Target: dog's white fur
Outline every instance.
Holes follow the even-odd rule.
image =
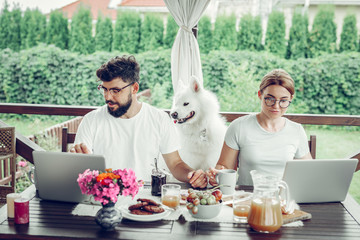
[[[180,137],[181,147],[179,153],[182,160],[194,169],[200,169],[207,170],[211,167],[214,167],[219,159],[224,140],[226,130],[225,119],[219,114],[220,108],[217,98],[213,93],[201,87],[197,78],[194,76],[191,78],[189,86],[184,86],[180,84],[177,89],[178,89],[174,96],[172,108],[170,114],[177,128]]]

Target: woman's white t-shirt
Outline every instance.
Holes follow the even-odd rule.
[[[231,148],[239,151],[238,159],[239,163],[239,174],[238,185],[252,185],[252,181],[250,173],[251,170],[256,170],[281,177],[282,178],[286,162],[287,161],[302,157],[309,153],[309,150],[307,138],[305,131],[301,125],[285,118],[285,125],[279,132],[269,132],[262,128],[258,122],[255,114],[251,114],[237,119],[230,124],[225,137],[225,143]]]
[[[146,103],[142,103],[141,111],[133,117],[129,119],[115,118],[109,114],[106,105],[85,115],[79,127],[76,135],[75,144],[84,143],[95,154],[100,154],[105,156],[107,168],[118,169],[130,168],[134,170],[138,179],[150,181],[153,167],[150,165],[154,163],[154,158],[159,158],[160,155],[170,153],[178,150],[180,145],[174,124],[172,123],[168,114],[162,110],[153,107]]]

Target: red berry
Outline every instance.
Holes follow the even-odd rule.
[[[215,196],[216,201],[217,201],[221,200],[222,196],[222,194],[221,190],[217,189],[211,193],[213,194],[211,195]]]

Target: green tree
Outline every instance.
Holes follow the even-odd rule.
[[[258,51],[263,50],[262,39],[263,34],[261,33],[263,32],[262,27],[261,20],[260,16],[255,16],[253,20],[252,30],[253,38],[254,38],[253,49],[258,50]]]
[[[304,20],[304,24],[306,27],[306,47],[305,56],[306,58],[310,58],[310,44],[311,40],[310,39],[309,26],[309,22],[308,13],[306,13],[308,12],[304,13],[303,20]]]
[[[238,35],[238,44],[237,49],[240,50],[256,50],[258,51],[262,49],[261,41],[262,39],[262,32],[261,21],[259,16],[254,17],[250,14],[249,14],[242,16],[240,23]]]
[[[336,26],[334,22],[334,10],[333,6],[325,6],[320,8],[315,17],[311,33],[310,34],[310,56],[315,57],[320,55],[324,53],[334,53],[336,50]]]
[[[287,49],[287,54],[286,58],[291,59],[305,58],[306,57],[307,45],[307,28],[305,16],[307,19],[307,15],[303,15],[299,12],[295,12],[292,19],[292,25],[290,29],[289,39]]]
[[[347,51],[357,51],[357,39],[358,33],[356,25],[356,18],[355,14],[350,14],[352,15],[347,15],[344,19],[341,36],[340,46],[339,48],[340,52]]]
[[[166,33],[165,32],[164,43],[164,47],[167,48],[172,48],[173,44],[177,34],[179,28],[173,17],[169,14],[167,18]]]
[[[68,21],[63,15],[60,11],[54,11],[50,13],[50,16],[47,28],[46,40],[47,44],[53,44],[58,47],[62,49],[67,49],[68,47],[69,36]]]
[[[213,38],[212,33],[212,26],[211,22],[210,17],[206,16],[204,16],[199,20],[198,27],[198,40],[199,48],[201,53],[209,53],[212,49],[212,42]]]
[[[236,50],[237,46],[236,40],[237,36],[236,29],[236,19],[234,15],[230,15],[232,16],[221,16],[217,17],[215,24],[215,26],[213,36],[213,49],[218,50]]]
[[[265,42],[265,49],[270,52],[275,54],[276,55],[281,57],[285,57],[286,50],[285,35],[285,21],[284,14],[281,12],[277,11],[273,11],[269,16],[267,27],[266,37]]]
[[[72,19],[70,33],[69,49],[74,52],[78,52],[84,54],[88,54],[93,53],[95,49],[94,46],[94,40],[92,36],[92,19],[90,9],[81,6],[74,15]]]
[[[0,49],[8,48],[7,47],[9,41],[7,37],[10,31],[9,25],[11,20],[10,17],[9,5],[5,0],[5,4],[4,7],[1,11],[0,20]]]
[[[18,5],[14,5],[13,9],[10,13],[9,9],[9,5],[5,2],[4,8],[0,16],[0,49],[9,48],[15,51],[19,51],[21,46],[20,26],[21,18],[21,11]]]
[[[6,49],[9,43],[9,40],[7,36],[9,35],[10,29],[11,16],[10,15],[9,6],[7,2],[5,0],[5,4],[4,7],[1,12],[0,19],[0,49]]]
[[[162,19],[158,16],[153,14],[146,14],[141,26],[140,48],[144,51],[155,50],[162,46],[163,44],[163,36],[164,28]]]
[[[21,34],[20,36],[21,29],[21,25],[22,13],[20,9],[19,5],[15,5],[11,13],[11,21],[10,28],[11,30],[9,34],[9,39],[10,41],[8,47],[13,50],[15,51],[19,51],[21,47]]]
[[[118,50],[123,52],[134,53],[138,53],[139,51],[140,37],[140,33],[141,19],[139,14],[134,12],[128,12],[118,11],[115,27],[113,43],[113,49]]]
[[[22,48],[30,48],[35,46],[39,44],[40,43],[45,43],[46,41],[46,16],[41,13],[39,9],[31,10],[27,9],[24,14],[24,16],[21,25],[21,30]]]
[[[21,41],[21,49],[27,49],[27,43],[26,39],[28,34],[29,29],[29,25],[31,21],[32,16],[32,12],[30,9],[26,9],[26,10],[23,15],[21,22],[21,30],[20,35],[22,40]]]
[[[113,36],[113,32],[112,21],[108,16],[104,19],[99,15],[96,25],[95,45],[95,50],[98,51],[104,51],[111,52],[112,46]]]

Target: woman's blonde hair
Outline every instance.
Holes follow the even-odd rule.
[[[281,69],[274,69],[263,77],[261,82],[260,85],[260,92],[263,93],[263,90],[267,87],[271,85],[279,85],[285,88],[290,92],[291,96],[293,96],[295,92],[295,86],[294,81],[291,77],[285,70]]]

